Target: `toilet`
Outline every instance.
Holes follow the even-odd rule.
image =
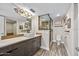
[[[60,45],[61,41],[61,35],[57,35],[56,38],[57,45]]]

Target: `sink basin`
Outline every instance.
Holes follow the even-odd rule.
[[[26,37],[34,37],[36,35],[33,33],[27,33],[23,35]]]

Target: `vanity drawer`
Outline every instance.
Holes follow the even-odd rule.
[[[23,44],[22,43],[18,43],[16,44],[11,45],[1,48],[0,49],[0,57],[1,55],[4,56],[19,56],[22,55],[20,56],[24,55],[23,50],[24,52]]]
[[[11,46],[5,46],[7,47],[0,48],[0,54],[2,52],[6,52],[15,48],[17,47],[13,45],[9,45]]]

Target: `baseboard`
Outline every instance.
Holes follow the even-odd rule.
[[[40,48],[44,49],[49,51],[49,48],[48,48],[41,46]]]

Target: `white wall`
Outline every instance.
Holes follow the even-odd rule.
[[[78,4],[76,2],[74,5],[73,3],[67,14],[68,18],[71,18],[71,28],[69,33],[65,33],[65,34],[67,37],[65,40],[65,46],[69,55],[73,55],[71,56],[76,55],[77,56],[78,55],[78,51],[76,49],[78,46]]]
[[[71,27],[70,32],[65,32],[65,40],[64,43],[65,41],[65,46],[68,53],[68,55],[74,55],[74,4],[72,4],[67,14],[67,18],[71,18]]]
[[[42,35],[41,46],[42,44],[41,48],[48,50],[49,50],[49,30],[43,30],[41,31]]]
[[[78,4],[76,2],[74,5],[74,55],[78,56],[76,55],[78,55],[78,50],[77,52],[76,47],[78,47]]]

